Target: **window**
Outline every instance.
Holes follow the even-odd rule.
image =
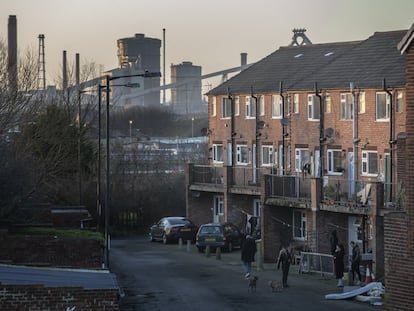
[[[214,214],[217,215],[224,215],[224,209],[223,196],[215,196],[214,199]]]
[[[299,113],[299,94],[293,94],[292,97],[292,105],[291,110],[292,108],[292,113],[296,113],[295,114]]]
[[[256,199],[253,202],[253,216],[256,217],[260,217],[261,215],[261,205],[260,200]]]
[[[352,120],[353,118],[353,98],[352,93],[344,93],[340,95],[340,119],[345,120]]]
[[[302,172],[303,170],[304,165],[310,163],[310,153],[308,149],[304,149],[298,148],[296,149],[295,150],[295,171],[298,172]]]
[[[223,163],[223,145],[219,144],[213,144],[213,162],[216,163]]]
[[[234,110],[235,110],[234,112],[235,116],[239,116],[240,114],[240,101],[238,96],[237,95],[234,99]]]
[[[308,120],[319,120],[320,118],[320,103],[319,99],[316,95],[308,94]]]
[[[332,109],[331,95],[328,93],[326,93],[325,98],[325,113],[331,113]]]
[[[212,117],[216,116],[216,97],[214,96],[212,97],[211,112],[211,116],[214,116]]]
[[[306,237],[306,213],[302,211],[293,211],[293,238],[298,240],[304,240]]]
[[[255,118],[256,116],[255,103],[255,99],[250,96],[246,96],[245,99],[245,114],[246,118]]]
[[[222,103],[221,110],[222,114],[221,117],[224,118],[230,118],[231,116],[231,99],[226,97],[223,97],[222,99]]]
[[[263,145],[262,148],[262,166],[272,166],[273,164],[274,159],[273,154],[273,146],[265,145]]]
[[[377,176],[378,174],[378,155],[376,151],[363,151],[362,154],[362,171],[361,175],[370,176]]]
[[[403,112],[403,92],[401,91],[397,91],[396,96],[396,106],[395,111],[398,112]]]
[[[360,92],[358,95],[359,103],[359,107],[358,112],[361,113],[365,113],[365,105],[366,107],[365,100],[365,92]]]
[[[379,121],[387,121],[389,120],[390,102],[389,96],[384,92],[378,92],[376,95],[376,120]]]
[[[327,170],[329,174],[342,174],[342,151],[340,150],[329,150],[328,148],[327,155]]]
[[[237,145],[236,150],[236,162],[237,164],[241,164],[243,165],[248,164],[248,149],[247,145]]]
[[[272,100],[271,104],[272,110],[272,118],[281,118],[282,116],[282,100],[280,95],[272,95]]]
[[[265,108],[264,97],[265,96],[262,95],[258,96],[258,101],[259,101],[258,105],[259,113],[260,116],[264,116],[265,114]]]

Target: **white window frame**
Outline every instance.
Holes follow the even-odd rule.
[[[308,120],[311,121],[319,121],[320,119],[320,105],[319,101],[315,100],[316,98],[318,99],[320,98],[313,94],[308,94],[308,101],[307,105],[308,109]]]
[[[389,95],[385,92],[377,92],[376,95],[376,121],[389,121],[390,105],[390,99]],[[383,99],[385,95],[385,103]],[[386,105],[385,106],[385,107],[382,106]]]
[[[327,152],[327,173],[331,175],[341,175],[344,173],[342,172],[343,171],[339,172],[335,169],[338,167],[342,167],[342,150],[338,149],[328,149]],[[339,163],[335,162],[339,161]]]
[[[246,145],[237,145],[236,148],[236,164],[239,165],[248,165],[249,163],[249,153],[248,146]]]
[[[274,159],[274,153],[273,146],[271,145],[262,145],[261,160],[262,166],[267,167],[273,166],[275,164]]]
[[[259,114],[260,116],[264,116],[265,114],[265,100],[264,95],[259,95],[258,98],[259,103],[258,101]]]
[[[312,162],[311,161],[310,156],[310,152],[308,148],[296,148],[295,151],[295,171],[298,172],[302,172],[304,164]]]
[[[245,99],[245,118],[248,119],[252,119],[256,117],[256,109],[255,100],[254,98],[250,96],[246,96]]]
[[[364,176],[378,176],[378,169],[379,171],[378,164],[378,152],[376,151],[362,151],[361,164],[361,175]],[[370,156],[374,156],[375,155],[376,164],[375,162],[376,171],[374,173],[373,170],[375,168],[371,168],[370,165],[372,163],[372,159],[370,159]]]
[[[222,196],[214,196],[214,207],[215,215],[220,216],[224,215],[224,197]]]
[[[352,93],[341,93],[340,96],[340,119],[343,120],[352,120],[353,118],[353,97]]]
[[[271,100],[271,117],[274,119],[281,119],[282,117],[282,99],[280,95],[272,95]]]
[[[212,149],[213,147],[213,163],[223,163],[224,160],[223,159],[224,153],[223,155],[224,149],[222,144],[213,144]],[[220,155],[221,153],[221,157]]]
[[[296,240],[305,240],[306,238],[306,228],[307,224],[306,217],[306,212],[302,210],[293,210],[292,215],[292,231],[293,239]]]
[[[217,109],[216,104],[216,97],[214,96],[212,97],[211,110],[211,116],[214,117],[216,116],[217,111],[216,107]]]
[[[224,119],[229,119],[231,116],[231,99],[227,97],[222,97],[221,110],[221,118]]]
[[[400,113],[402,113],[404,110],[404,95],[402,90],[397,90],[396,93],[395,98],[396,96],[395,107],[395,112]]]
[[[325,108],[324,106],[325,113],[331,113],[332,109],[332,98],[330,94],[331,93],[326,93],[325,96]]]
[[[292,109],[291,113],[296,114],[300,113],[299,112],[299,94],[297,93],[293,94],[292,95],[292,104],[291,109]]]
[[[365,93],[364,91],[360,91],[358,95],[358,102],[359,104],[358,109],[358,113],[362,113],[361,114],[366,112],[366,108]]]
[[[239,116],[240,114],[240,100],[239,96],[235,96],[234,99],[234,112],[235,116]]]

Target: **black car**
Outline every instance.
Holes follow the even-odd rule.
[[[245,239],[245,235],[241,232],[237,226],[231,223],[226,223],[222,224],[216,223],[210,223],[201,225],[197,233],[196,238],[196,245],[199,251],[199,252],[203,252],[208,245],[213,249],[219,247],[229,252],[230,252],[236,247],[241,247]]]
[[[172,242],[177,242],[181,237],[183,241],[191,240],[190,241],[194,242],[195,238],[198,228],[192,221],[185,217],[164,217],[155,224],[150,228],[149,236],[151,241],[159,240],[166,244]]]

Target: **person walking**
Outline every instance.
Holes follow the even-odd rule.
[[[343,287],[344,264],[344,249],[343,245],[338,245],[337,243],[336,248],[334,254],[334,263],[336,279],[338,280],[337,286],[339,287]]]
[[[257,250],[256,245],[255,239],[251,236],[249,234],[246,238],[245,242],[243,244],[241,252],[241,258],[245,274],[245,279],[250,278],[251,269],[251,265],[255,260],[255,255]]]
[[[279,253],[278,259],[277,262],[277,269],[279,270],[281,265],[282,269],[282,284],[283,288],[286,288],[290,286],[287,283],[289,269],[291,261],[291,255],[287,248],[283,246]]]
[[[359,247],[357,243],[353,241],[351,241],[352,252],[351,263],[351,267],[353,284],[355,281],[355,274],[357,274],[358,278],[357,285],[360,285],[362,280],[361,278],[360,267],[361,255]]]

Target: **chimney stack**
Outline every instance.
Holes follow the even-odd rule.
[[[63,63],[62,68],[63,66],[62,88],[64,90],[66,90],[68,85],[67,76],[67,53],[65,49],[63,52]]]
[[[241,53],[241,65],[242,67],[247,65],[247,53]]]

